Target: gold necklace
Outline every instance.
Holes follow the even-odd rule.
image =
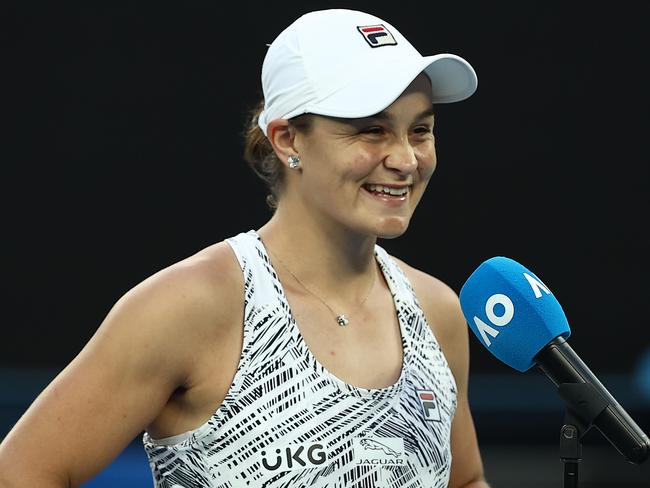
[[[339,326],[344,327],[349,324],[349,320],[345,314],[337,314],[327,302],[317,294],[304,285],[302,282],[288,267],[278,256],[269,249],[269,251],[282,265],[297,282],[308,292],[320,300],[332,313],[335,317],[336,321]],[[373,275],[373,279],[369,288],[364,298],[359,304],[360,306],[365,302],[373,288],[376,280],[376,271]]]

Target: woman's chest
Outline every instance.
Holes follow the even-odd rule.
[[[370,389],[383,388],[394,384],[400,376],[404,358],[402,331],[390,294],[380,300],[373,300],[363,307],[347,310],[331,310],[317,301],[304,296],[296,297],[288,296],[291,306],[292,320],[288,327],[295,327],[295,333],[299,341],[303,341],[306,355],[310,355],[328,371],[342,381],[353,386]],[[345,326],[340,326],[336,316],[340,314],[344,314],[348,322]]]

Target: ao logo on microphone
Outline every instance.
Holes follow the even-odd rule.
[[[513,302],[507,295],[498,293],[490,296],[487,300],[485,306],[485,314],[491,325],[486,323],[476,316],[473,317],[474,322],[484,342],[487,347],[491,346],[491,341],[489,337],[496,338],[499,333],[499,330],[491,326],[502,327],[506,326],[513,320],[515,309]],[[537,299],[542,298],[542,291],[546,294],[550,294],[550,290],[540,281],[534,277],[524,272],[523,275],[529,284]]]

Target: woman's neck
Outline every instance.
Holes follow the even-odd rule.
[[[376,278],[377,266],[374,258],[375,236],[361,235],[327,221],[323,218],[306,217],[290,211],[285,207],[279,207],[273,216],[258,232],[271,256],[279,259],[284,266],[303,283],[317,287],[323,293],[350,297],[353,302],[355,297],[361,298],[367,291],[369,283]]]

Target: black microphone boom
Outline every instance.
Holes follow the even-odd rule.
[[[629,462],[637,464],[644,462],[650,454],[650,440],[634,421],[583,362],[564,338],[558,337],[545,346],[534,358],[535,363],[552,381],[558,387],[560,396],[564,399],[571,414],[581,420],[585,433],[593,424],[602,434]]]

